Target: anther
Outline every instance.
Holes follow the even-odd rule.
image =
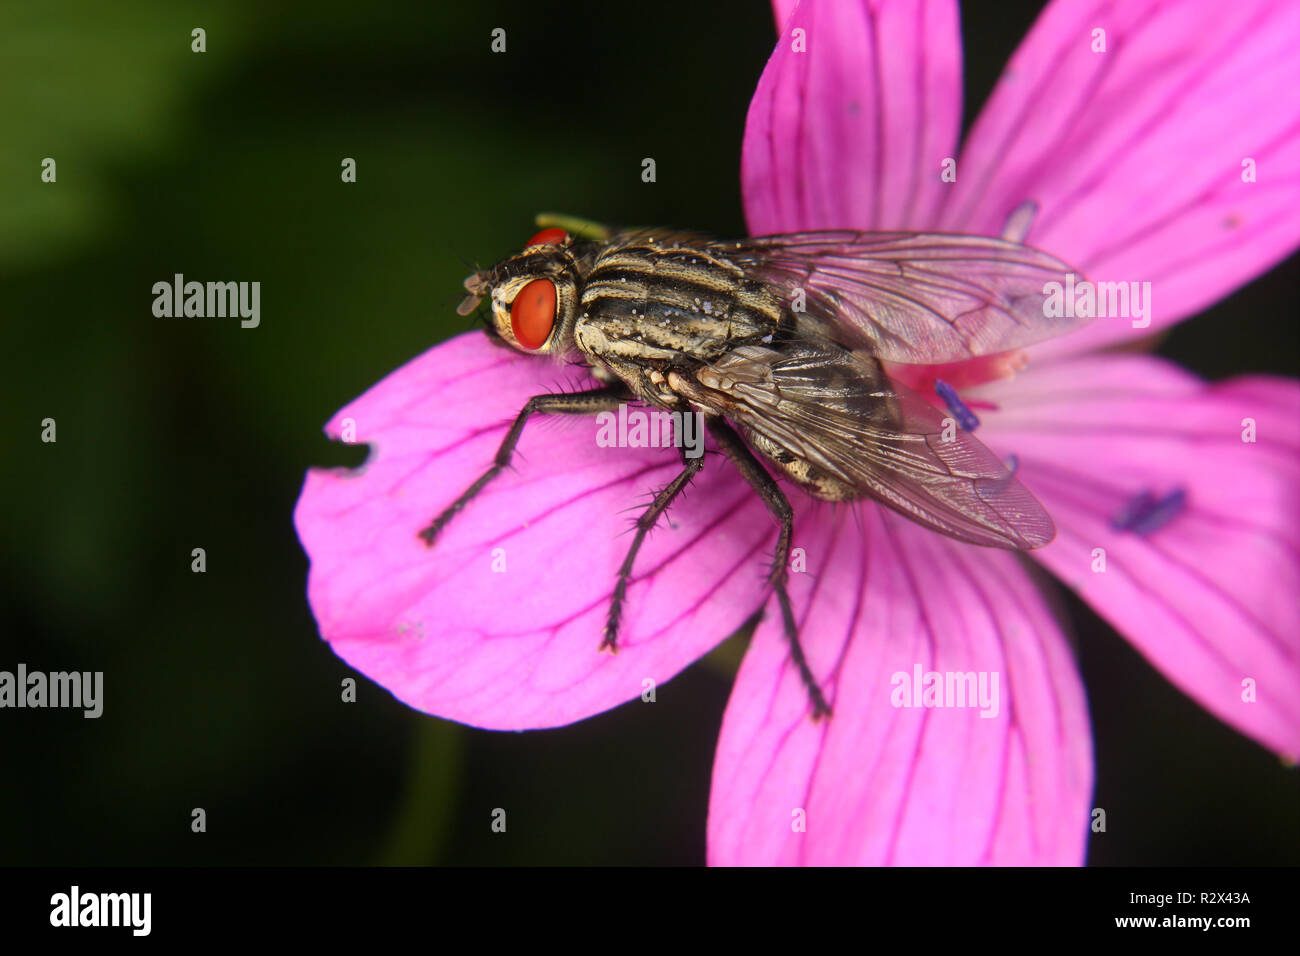
[[[934,386],[936,394],[943,400],[949,411],[957,423],[963,430],[972,431],[980,424],[980,420],[974,413],[960,398],[955,389],[943,380],[936,380]]]
[[[1166,525],[1186,507],[1186,491],[1179,487],[1158,498],[1152,491],[1143,491],[1127,501],[1111,519],[1113,529],[1128,531],[1144,536],[1152,533]]]

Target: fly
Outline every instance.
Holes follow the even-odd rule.
[[[466,316],[488,299],[487,334],[520,352],[585,362],[600,386],[583,392],[533,396],[517,415],[488,470],[418,534],[430,547],[452,518],[510,464],[524,426],[533,414],[595,414],[634,400],[669,412],[701,414],[716,443],[765,503],[779,529],[768,585],[776,597],[794,662],[809,693],[814,719],[830,712],[803,653],[787,588],[794,510],[772,473],[783,475],[815,498],[836,502],[871,499],[957,541],[1010,549],[1033,549],[1052,541],[1055,526],[1041,505],[994,453],[919,394],[889,376],[882,363],[941,365],[1018,349],[1077,327],[1082,319],[1044,316],[1044,286],[1075,270],[1043,252],[1007,238],[946,234],[816,231],[721,242],[699,234],[650,229],[615,231],[574,220],[538,217],[543,228],[515,255],[468,277],[459,313]],[[650,530],[703,466],[704,458],[682,455],[682,470],[638,517],[630,546],[616,576],[600,647],[616,651],[622,613],[637,554]]]

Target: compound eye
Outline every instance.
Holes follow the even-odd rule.
[[[526,349],[537,350],[545,344],[553,328],[556,310],[556,287],[550,279],[540,278],[527,283],[515,298],[510,309],[512,331],[517,342]]]
[[[557,227],[552,227],[541,230],[537,233],[525,244],[524,249],[537,245],[558,245],[563,243],[567,239],[568,235],[564,229]]]

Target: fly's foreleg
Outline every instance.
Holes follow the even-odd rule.
[[[617,650],[617,637],[623,606],[635,559],[648,533],[671,503],[687,486],[701,468],[704,460],[702,455],[693,458],[687,457],[683,448],[683,469],[670,483],[657,493],[653,501],[637,519],[633,541],[619,570],[609,609],[601,649]]]
[[[772,567],[768,580],[777,597],[781,612],[785,633],[790,643],[792,659],[810,696],[814,720],[829,715],[830,709],[808,665],[798,637],[798,631],[787,589],[788,569],[793,531],[793,509],[777,483],[755,457],[734,430],[723,419],[709,418],[708,425],[719,445],[741,474],[758,493],[780,526]]]
[[[492,466],[426,527],[417,534],[430,547],[452,518],[461,510],[510,464],[527,419],[535,413],[562,414],[594,414],[618,409],[619,404],[630,398],[624,385],[619,384],[570,394],[546,394],[531,397],[513,423],[497,452]]]

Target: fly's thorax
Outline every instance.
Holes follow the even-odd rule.
[[[740,344],[774,339],[789,320],[776,294],[762,282],[747,275],[742,269],[697,247],[640,237],[602,250],[592,264],[582,288],[574,341],[578,348],[592,358],[675,364],[685,361],[710,362]]]

